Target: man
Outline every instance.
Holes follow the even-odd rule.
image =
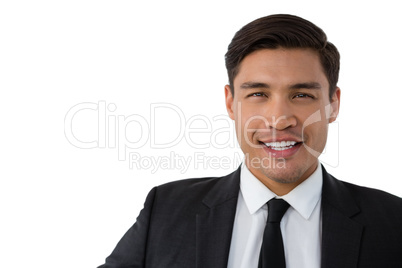
[[[335,120],[339,112],[340,90],[337,86],[339,67],[339,54],[335,46],[326,40],[326,35],[322,30],[310,22],[298,17],[289,15],[272,15],[255,20],[237,32],[228,48],[226,56],[229,84],[225,87],[226,107],[229,115],[235,122],[238,141],[245,155],[244,162],[238,170],[224,177],[192,179],[169,183],[152,189],[136,222],[123,237],[102,268],[145,267],[214,267],[282,267],[299,268],[332,267],[336,268],[359,267],[402,267],[402,199],[380,191],[361,187],[340,181],[328,174],[318,161],[318,157],[325,147],[329,123]]]

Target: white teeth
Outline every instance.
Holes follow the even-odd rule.
[[[298,142],[292,141],[284,141],[280,142],[275,142],[265,143],[266,146],[273,147],[279,147],[292,146],[296,144]]]
[[[266,143],[264,144],[268,147],[271,147],[271,149],[278,150],[280,151],[283,150],[289,149],[293,147],[297,142],[293,141],[283,141],[279,142],[274,142]]]

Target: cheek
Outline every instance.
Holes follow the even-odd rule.
[[[238,110],[237,108],[234,115],[235,121],[235,123],[238,129],[239,125],[243,130],[245,127],[249,127],[254,125],[253,119],[254,115],[253,114],[250,110],[239,105]]]
[[[303,132],[306,132],[306,136],[308,134],[315,136],[319,135],[317,136],[324,135],[325,137],[328,127],[328,121],[325,110],[323,107],[310,107],[310,109],[300,109],[296,112],[298,121],[301,125]]]
[[[235,124],[237,139],[243,149],[253,145],[254,141],[254,135],[259,129],[263,129],[265,125],[265,121],[263,117],[258,113],[257,113],[251,109],[242,109],[244,110],[235,114]]]
[[[257,114],[244,114],[242,120],[242,132],[243,136],[247,136],[250,141],[251,141],[253,136],[256,132],[260,132],[265,129],[269,129],[269,124],[266,119],[262,116]]]
[[[304,129],[304,133],[302,133],[306,136],[307,140],[311,147],[315,148],[314,149],[322,151],[324,149],[326,142],[328,131],[328,124],[325,122],[320,121],[320,122],[315,123],[310,125]]]

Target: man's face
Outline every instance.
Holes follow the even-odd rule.
[[[229,85],[225,87],[227,109],[230,117],[235,120],[237,138],[246,158],[246,164],[252,173],[267,186],[282,185],[293,188],[311,175],[317,167],[318,162],[317,158],[324,148],[326,143],[329,123],[335,121],[339,108],[340,89],[336,90],[335,94],[329,99],[329,83],[324,73],[317,53],[309,49],[264,49],[253,52],[244,58],[240,65],[239,71],[233,82],[234,90],[234,96],[232,96]]]

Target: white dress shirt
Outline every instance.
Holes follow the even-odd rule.
[[[323,178],[322,175],[322,169],[320,163],[314,173],[307,179],[286,195],[278,197],[252,174],[243,162],[241,169],[240,182],[240,189],[231,242],[228,264],[228,268],[257,268],[262,240],[268,213],[266,202],[275,197],[284,199],[291,205],[282,218],[280,225],[283,239],[286,264],[286,268],[319,268],[321,257],[321,198]]]

